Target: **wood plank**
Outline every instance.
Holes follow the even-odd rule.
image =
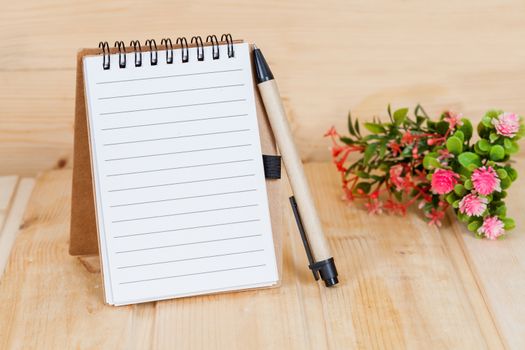
[[[414,213],[409,213],[406,217],[390,216],[370,216],[362,209],[352,204],[348,205],[340,199],[339,177],[332,165],[308,165],[308,173],[322,218],[341,274],[341,285],[332,290],[321,288],[321,293],[330,348],[487,348],[491,345],[501,348],[496,330],[479,325],[490,323],[490,319],[477,319],[488,315],[473,310],[479,305],[471,302],[439,231],[434,227],[428,226],[423,219]],[[301,288],[310,288],[309,284],[303,283]]]
[[[22,220],[23,215],[26,209],[35,181],[31,178],[22,178],[20,181],[10,207],[4,224],[0,232],[0,279],[2,275],[10,254],[11,248],[14,242]]]
[[[54,168],[71,160],[75,53],[79,48],[96,46],[101,39],[107,41],[171,37],[200,34],[230,32],[235,36],[257,42],[268,58],[278,80],[293,127],[294,134],[304,161],[328,160],[327,143],[321,134],[333,124],[343,131],[348,108],[363,120],[385,114],[386,105],[413,106],[420,101],[433,115],[449,107],[477,120],[486,109],[496,107],[521,113],[525,110],[525,102],[520,93],[525,81],[525,47],[518,44],[525,34],[525,24],[522,20],[525,4],[522,0],[475,0],[429,3],[412,0],[382,1],[377,2],[334,0],[322,5],[298,0],[214,1],[201,0],[155,3],[126,0],[111,2],[100,0],[71,4],[66,0],[37,1],[31,0],[5,3],[0,14],[0,39],[4,46],[0,60],[0,98],[2,104],[0,146],[1,173],[35,174],[40,170]],[[253,26],[253,17],[268,18],[264,26]]]
[[[323,337],[324,321],[319,296],[307,299],[310,314],[317,316],[307,323],[312,329],[305,327],[302,308],[307,304],[300,294],[300,287],[294,278],[296,266],[289,250],[285,246],[283,283],[280,288],[238,293],[205,296],[123,307],[112,307],[103,304],[100,270],[95,258],[73,258],[67,254],[71,171],[65,170],[46,173],[39,179],[5,274],[0,284],[0,298],[9,301],[0,305],[0,348],[32,348],[36,347],[53,348],[174,348],[207,348],[210,343],[219,348],[226,347],[244,349],[248,346],[260,348],[310,348],[310,343],[326,343]],[[315,284],[308,280],[309,284],[316,290]],[[301,265],[300,269],[305,272],[305,265]]]
[[[0,233],[4,225],[11,202],[13,194],[14,194],[18,180],[18,176],[11,175],[13,176],[4,176],[0,177]]]
[[[453,227],[456,237],[460,241],[462,249],[477,282],[481,289],[483,296],[499,332],[504,340],[505,346],[512,349],[525,349],[525,304],[524,300],[525,282],[525,218],[523,214],[525,210],[525,180],[522,175],[512,186],[508,192],[507,203],[508,215],[516,220],[517,228],[509,233],[505,239],[494,242],[486,240],[476,239],[461,223],[454,221]],[[515,166],[520,174],[525,173],[525,156],[522,152],[516,159]]]
[[[299,237],[288,212],[288,233],[284,240],[284,270],[282,287],[275,289],[197,297],[115,308],[103,304],[100,275],[96,258],[75,259],[67,255],[70,185],[70,170],[48,172],[40,176],[0,287],[0,298],[8,301],[0,305],[0,347],[101,348],[187,347],[206,348],[212,344],[218,348],[367,348],[428,347],[485,348],[497,344],[498,335],[496,330],[480,326],[492,321],[478,318],[487,316],[475,311],[455,266],[439,233],[413,214],[405,218],[393,217],[370,217],[361,209],[347,205],[339,200],[338,177],[330,164],[314,165],[307,168],[324,224],[327,229],[343,283],[332,290],[313,282]]]

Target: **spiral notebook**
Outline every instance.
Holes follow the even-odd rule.
[[[204,44],[200,37],[193,37],[191,48],[185,39],[179,39],[176,46],[164,39],[162,48],[157,48],[155,41],[147,41],[142,49],[139,42],[132,42],[133,47],[126,48],[122,42],[116,43],[119,52],[112,53],[106,43],[102,45],[102,54],[83,56],[83,75],[96,220],[106,303],[121,305],[208,293],[230,291],[276,285],[279,279],[262,155],[249,45],[241,42],[233,42],[230,37],[220,42],[212,35],[208,44]]]

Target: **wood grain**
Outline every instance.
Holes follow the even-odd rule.
[[[498,331],[501,335],[507,348],[516,349],[525,348],[525,300],[524,296],[525,286],[525,218],[523,214],[525,210],[525,180],[522,176],[513,184],[506,201],[508,201],[508,215],[516,220],[517,229],[503,240],[495,242],[476,239],[469,234],[462,225],[454,222],[453,229],[468,260],[469,266],[481,289],[489,311],[495,321]],[[517,159],[518,167],[522,174],[525,169],[523,152]]]
[[[523,315],[524,301],[521,296],[524,282],[523,232],[518,229],[501,242],[479,241],[449,222],[440,229],[428,226],[416,212],[410,212],[406,217],[388,216],[369,216],[362,208],[341,201],[337,174],[331,164],[308,164],[306,169],[320,215],[339,269],[341,284],[330,290],[313,281],[291,213],[287,212],[286,233],[284,238],[282,287],[273,289],[187,298],[123,307],[112,307],[103,304],[100,271],[97,257],[74,258],[68,255],[68,238],[71,170],[58,170],[44,173],[38,180],[4,275],[0,284],[0,334],[0,348],[158,348],[205,349],[212,348],[255,349],[396,348],[439,349],[447,348],[480,349],[521,348],[525,338]],[[525,223],[518,215],[524,208],[518,197],[525,195],[521,188],[509,200],[510,213],[523,228]],[[520,179],[514,187],[522,188]]]
[[[321,136],[332,124],[343,130],[349,108],[362,119],[385,114],[386,105],[409,106],[421,103],[433,114],[450,107],[476,119],[487,109],[496,107],[525,114],[525,102],[521,92],[525,82],[525,46],[521,44],[525,33],[523,17],[525,2],[518,0],[480,0],[425,2],[413,0],[380,1],[338,0],[319,2],[260,0],[245,2],[237,0],[151,1],[146,2],[131,0],[107,1],[28,0],[3,2],[0,14],[0,38],[3,48],[0,58],[0,148],[1,174],[15,173],[32,175],[41,170],[63,167],[71,163],[74,99],[75,53],[81,47],[95,47],[100,40],[124,40],[187,36],[199,34],[231,32],[234,37],[256,42],[264,51],[278,80],[301,156],[307,161],[328,160],[327,143]]]
[[[35,181],[30,178],[24,178],[19,181],[18,176],[0,177],[0,277],[1,277],[8,259],[11,248],[15,240],[21,221],[29,200]]]

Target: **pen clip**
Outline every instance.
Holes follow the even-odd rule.
[[[309,268],[311,269],[313,274],[316,281],[319,280],[319,273],[316,267],[316,263],[314,260],[311,248],[307,237],[304,228],[298,209],[297,203],[293,195],[289,198],[292,209],[298,228],[303,244],[305,249],[309,264]]]

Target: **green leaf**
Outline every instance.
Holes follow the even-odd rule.
[[[511,230],[515,228],[516,226],[515,221],[511,218],[504,218],[502,220],[504,224],[504,229],[507,230]]]
[[[464,186],[460,184],[456,184],[454,187],[454,191],[457,195],[461,197],[465,195],[466,194],[466,190]]]
[[[461,153],[463,149],[463,145],[461,139],[455,136],[451,136],[453,137],[448,138],[446,142],[446,146],[448,150],[449,151],[454,154],[457,155]]]
[[[461,221],[466,223],[469,222],[469,218],[471,218],[467,215],[463,214],[459,212],[457,212],[457,215],[460,220]]]
[[[457,209],[459,206],[460,200],[458,200],[460,199],[456,200],[452,203],[452,207]]]
[[[464,183],[464,185],[465,189],[470,190],[472,190],[473,186],[472,181],[469,179],[467,179]]]
[[[457,131],[452,135],[460,139],[462,143],[464,142],[465,138],[464,133],[461,131],[459,130]]]
[[[502,168],[498,169],[497,168],[497,173],[499,178],[502,179],[507,178],[508,176],[508,174],[506,170]]]
[[[394,122],[394,124],[397,126],[401,125],[405,120],[407,116],[408,112],[408,108],[403,108],[395,111],[393,116]]]
[[[377,134],[386,132],[386,129],[380,124],[367,122],[367,123],[364,124],[365,128],[367,129],[374,134]]]
[[[440,168],[441,166],[441,165],[437,159],[433,157],[429,154],[427,154],[423,159],[423,165],[425,169],[429,169]]]
[[[381,146],[379,152],[379,156],[380,158],[384,158],[384,156],[386,152],[387,148],[387,144],[383,142],[382,144],[381,142]]]
[[[367,173],[363,171],[357,171],[356,175],[361,178],[366,178],[364,179],[370,178],[370,175]]]
[[[357,184],[355,190],[359,189],[363,190],[363,192],[368,194],[370,192],[371,188],[371,184],[366,182],[361,182]]]
[[[368,144],[368,145],[365,150],[363,159],[363,163],[364,165],[368,165],[368,163],[372,157],[374,155],[378,145],[377,143],[371,143],[373,144]]]
[[[480,157],[476,154],[471,152],[464,152],[459,155],[458,158],[459,163],[466,168],[469,169],[469,165],[474,165],[477,167],[481,166],[481,161]]]
[[[352,124],[352,120],[351,113],[349,110],[348,117],[348,127],[349,133],[353,135],[353,136],[357,136],[353,126]]]
[[[461,120],[463,124],[459,129],[460,130],[463,132],[464,136],[464,140],[470,140],[473,134],[473,128],[471,123],[469,119],[465,118],[462,118]]]
[[[507,178],[501,179],[500,180],[501,189],[503,189],[504,190],[509,188],[512,182],[512,181],[508,176]]]
[[[518,153],[520,149],[519,144],[515,141],[511,141],[511,145],[509,149],[507,150],[506,148],[506,153],[509,154],[513,154]]]
[[[360,136],[361,136],[359,123],[357,117],[354,123],[354,129],[357,135]]]
[[[489,139],[491,143],[495,143],[497,141],[499,137],[500,136],[493,132],[492,131],[489,135]]]
[[[481,123],[479,123],[477,129],[478,134],[481,138],[486,139],[488,139],[490,131],[490,129],[486,127]]]
[[[441,121],[436,124],[436,130],[439,134],[444,135],[445,135],[449,128],[449,123],[445,121]]]
[[[340,136],[340,141],[348,145],[354,144],[355,142],[354,140],[348,137],[343,137],[345,136],[341,137]]]
[[[506,166],[505,169],[508,175],[511,180],[511,181],[515,181],[517,179],[518,175],[517,171],[513,168],[509,166]]]
[[[485,127],[490,128],[492,127],[491,119],[492,119],[490,116],[486,115],[482,118],[481,122]]]
[[[480,220],[475,220],[471,222],[467,225],[468,230],[472,232],[475,232],[481,227],[482,223]]]
[[[450,192],[445,198],[448,203],[451,204],[459,198],[455,195],[455,193],[454,192]]]
[[[504,148],[500,145],[495,145],[491,147],[489,155],[491,160],[495,161],[499,161],[503,159],[505,156],[505,152]]]
[[[506,204],[502,204],[498,206],[494,212],[494,214],[500,217],[502,217],[506,216],[507,209],[505,205]]]
[[[497,117],[504,112],[500,110],[490,110],[488,111],[487,111],[484,117],[488,118],[490,120]]]
[[[488,153],[490,150],[491,146],[489,142],[485,139],[480,139],[476,144],[481,151]]]

